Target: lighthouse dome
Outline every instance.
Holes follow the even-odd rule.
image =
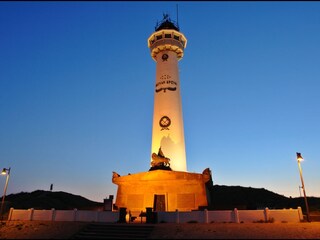
[[[176,24],[170,19],[168,14],[164,14],[163,16],[163,20],[160,23],[159,22],[155,28],[155,31],[158,31],[164,29],[172,29],[178,31],[179,31],[179,28],[177,24]]]

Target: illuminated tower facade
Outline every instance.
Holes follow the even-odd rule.
[[[185,37],[179,30],[178,26],[169,19],[168,15],[164,15],[164,19],[156,26],[155,31],[148,39],[148,46],[150,50],[152,58],[156,61],[156,76],[154,96],[153,129],[152,127],[152,145],[151,154],[158,153],[160,148],[164,156],[170,159],[170,168],[174,171],[187,171],[185,145],[182,107],[180,91],[180,85],[178,61],[182,59],[187,42]]]

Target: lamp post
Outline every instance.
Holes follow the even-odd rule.
[[[7,188],[10,175],[10,168],[11,170],[10,166],[7,170],[7,168],[3,168],[2,173],[1,171],[1,175],[6,175],[6,181],[4,189],[4,191],[1,204],[1,209],[0,211],[1,219],[3,219],[3,212],[4,202],[6,194],[6,192]]]
[[[307,221],[310,222],[309,211],[309,210],[306,194],[303,178],[302,174],[302,170],[300,162],[304,160],[300,153],[297,152],[296,155],[297,155],[297,159],[299,170],[301,182],[302,186],[301,187],[303,190],[304,197],[306,208],[307,217]]]

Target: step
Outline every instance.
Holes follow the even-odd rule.
[[[129,224],[110,224],[96,223],[92,223],[74,235],[72,239],[145,239],[153,230],[154,226],[150,225]]]

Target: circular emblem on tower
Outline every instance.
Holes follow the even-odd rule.
[[[166,60],[169,58],[168,54],[163,54],[162,56],[162,60],[164,61],[168,61]]]
[[[167,128],[171,125],[171,121],[169,117],[165,116],[164,116],[160,119],[159,124],[160,125],[162,129],[160,130],[169,130],[169,128]]]

